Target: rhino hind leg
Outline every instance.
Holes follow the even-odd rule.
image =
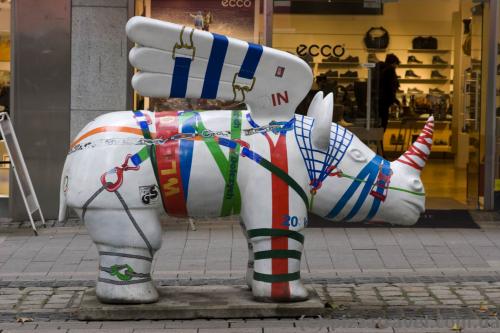
[[[144,209],[130,209],[126,212],[119,210],[90,209],[86,211],[84,219],[87,229],[99,252],[99,268],[96,295],[99,300],[104,303],[128,304],[152,303],[157,301],[159,296],[151,276],[153,257],[154,253],[158,250],[161,244],[161,227],[156,212]]]
[[[264,302],[287,302],[302,301],[308,299],[308,292],[300,278],[301,254],[302,256],[304,236],[300,233],[300,228],[273,228],[268,221],[266,224],[262,221],[255,221],[255,217],[250,214],[243,214],[243,220],[246,226],[247,238],[251,244],[249,246],[249,263],[252,263],[247,271],[247,282],[250,284],[253,295],[256,300]]]

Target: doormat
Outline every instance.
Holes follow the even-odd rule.
[[[311,213],[309,215],[309,219],[308,228],[374,228],[381,227],[404,228],[457,228],[480,229],[480,226],[476,223],[474,221],[468,210],[460,210],[428,210],[422,214],[416,224],[409,226],[394,225],[383,222],[336,222],[330,221]]]

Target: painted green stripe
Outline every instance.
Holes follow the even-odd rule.
[[[145,146],[137,153],[141,161],[142,162],[146,160],[149,156],[149,147],[147,146]]]
[[[270,259],[275,258],[290,258],[300,260],[301,258],[301,252],[294,250],[272,250],[268,251],[264,251],[256,252],[254,254],[254,260]]]
[[[427,194],[420,192],[416,192],[402,188],[389,186],[387,189],[399,191],[404,192],[415,195],[420,196],[424,196]],[[361,182],[366,182],[366,180],[360,179],[353,176],[348,175],[343,173],[341,176],[342,177],[348,178],[354,180],[352,181]]]
[[[309,200],[306,193],[298,183],[289,175],[280,168],[277,167],[265,158],[262,158],[259,163],[262,166],[280,178],[285,182],[293,189],[296,191],[303,201],[307,209],[309,209]]]
[[[253,278],[257,281],[272,283],[279,282],[285,282],[299,280],[300,278],[300,272],[291,273],[287,274],[274,274],[276,275],[265,274],[254,272]]]
[[[240,213],[241,207],[241,201],[235,190],[235,184],[237,187],[237,179],[240,150],[240,145],[238,144],[235,149],[230,149],[229,156],[229,166],[227,172],[227,177],[221,212],[221,216],[227,216]],[[242,116],[241,111],[233,111],[231,117],[231,139],[233,140],[241,138],[241,128]],[[233,174],[231,178],[231,173]]]
[[[301,243],[305,242],[304,241],[304,236],[301,234],[297,232],[292,230],[278,229],[264,228],[259,228],[261,229],[256,229],[248,230],[247,233],[249,238],[252,238],[265,236],[276,237],[286,237],[291,238]]]
[[[204,137],[203,140],[207,146],[219,169],[224,179],[226,184],[228,184],[229,161],[225,156],[220,146],[216,140],[212,137]],[[234,192],[234,200],[239,203],[241,203],[241,197],[239,187],[237,183]],[[199,116],[199,120],[196,126],[196,130],[198,134],[203,132],[206,129]],[[240,212],[238,211],[233,211],[234,215]],[[230,214],[220,216],[226,216]]]

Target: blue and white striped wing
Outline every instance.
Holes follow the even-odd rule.
[[[130,63],[140,71],[132,78],[132,85],[142,96],[217,99],[236,102],[243,101],[248,104],[254,118],[280,120],[290,119],[298,105],[310,90],[312,82],[312,73],[310,67],[298,57],[282,51],[228,37],[175,24],[143,17],[133,17],[127,24],[126,30],[129,39],[138,44],[130,52],[129,57]]]

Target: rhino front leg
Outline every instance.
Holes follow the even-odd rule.
[[[308,293],[300,278],[300,265],[304,239],[301,232],[307,220],[307,209],[297,209],[300,204],[289,210],[287,214],[273,214],[272,221],[262,219],[263,215],[258,213],[250,214],[249,203],[245,203],[245,208],[242,217],[247,230],[247,236],[250,243],[249,250],[249,263],[253,262],[253,269],[249,266],[247,273],[247,281],[251,286],[254,297],[261,301],[300,301],[308,298]]]
[[[96,294],[99,300],[105,303],[149,303],[156,302],[159,296],[152,280],[151,272],[153,255],[160,248],[162,237],[161,228],[156,211],[149,209],[134,209],[120,210],[90,209],[85,212],[83,217],[90,236],[95,243],[99,252],[99,272],[96,290]]]

